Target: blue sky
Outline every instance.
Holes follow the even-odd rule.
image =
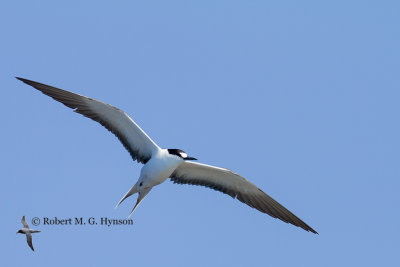
[[[1,176],[0,196],[3,214],[1,222],[1,266],[65,266],[89,264],[100,266],[252,266],[398,266],[399,239],[400,135],[399,119],[400,5],[397,1],[241,1],[65,1],[8,1],[1,4],[0,24],[2,29],[0,77],[2,91]],[[227,196],[205,188],[173,184],[168,181],[154,189],[133,214],[134,226],[36,226],[42,232],[34,236],[35,252],[30,251],[23,236],[14,234],[20,227],[20,217],[25,214],[29,223],[33,217],[84,218],[93,217],[126,218],[137,198],[131,198],[115,210],[114,206],[138,178],[141,165],[134,163],[115,137],[100,126],[16,80],[14,75],[53,85],[107,102],[124,110],[162,147],[183,149],[204,163],[230,168],[252,181],[318,231],[321,235],[314,235],[265,215]]]

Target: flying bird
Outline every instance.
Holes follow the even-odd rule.
[[[231,170],[194,162],[195,158],[191,157],[181,149],[164,149],[159,147],[131,118],[127,113],[106,103],[87,97],[37,82],[17,77],[21,81],[33,87],[56,100],[80,114],[98,122],[115,135],[121,142],[131,155],[132,159],[144,164],[141,170],[139,179],[117,204],[116,208],[127,198],[138,192],[137,201],[129,215],[130,217],[137,207],[154,186],[161,184],[169,178],[176,184],[187,184],[204,186],[219,191],[239,200],[249,206],[280,220],[302,228],[307,231],[317,234],[317,232],[291,212],[276,201],[252,183]]]
[[[17,234],[20,233],[20,234],[24,234],[26,235],[27,243],[32,250],[33,252],[34,250],[34,248],[32,242],[32,233],[37,233],[41,232],[41,231],[30,229],[28,224],[27,223],[25,219],[25,217],[24,215],[21,219],[21,224],[22,222],[23,228],[19,230],[18,230]]]

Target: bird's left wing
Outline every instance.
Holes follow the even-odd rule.
[[[188,184],[205,186],[229,195],[254,208],[273,217],[302,228],[307,231],[318,233],[296,216],[252,183],[239,175],[230,170],[198,163],[186,161],[177,168],[171,176],[171,181],[178,184]]]
[[[133,160],[137,160],[139,162],[146,163],[151,157],[153,153],[160,149],[156,143],[123,111],[115,107],[97,100],[44,84],[29,80],[16,77],[21,81],[35,88],[45,94],[60,102],[70,108],[74,109],[74,111],[94,120],[101,124],[115,135],[129,152]]]
[[[29,225],[27,223],[25,219],[25,217],[24,215],[21,219],[21,223],[22,223],[24,228],[28,228],[29,230]]]
[[[34,250],[32,242],[32,237],[31,233],[27,232],[26,234],[27,242],[29,246],[32,250],[33,252]]]

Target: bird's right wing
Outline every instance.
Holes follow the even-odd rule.
[[[102,125],[118,137],[121,142],[128,151],[133,159],[139,162],[146,163],[151,157],[154,152],[160,149],[154,141],[123,111],[115,107],[97,100],[37,82],[17,77],[18,79],[27,84],[58,101],[70,108],[74,109],[74,111],[94,120]]]
[[[22,223],[24,228],[28,228],[29,230],[29,225],[27,223],[25,219],[25,217],[24,215],[21,219],[21,223]]]
[[[273,217],[302,228],[307,231],[318,233],[296,216],[248,180],[230,170],[194,162],[184,161],[174,172],[171,176],[171,181],[178,184],[188,184],[205,186],[229,195],[234,198],[236,198],[247,205]]]
[[[33,252],[34,250],[32,242],[32,237],[31,233],[27,232],[26,234],[27,242],[29,246],[32,250]]]

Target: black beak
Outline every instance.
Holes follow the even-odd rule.
[[[198,160],[196,158],[192,157],[188,157],[184,158],[184,160]]]

